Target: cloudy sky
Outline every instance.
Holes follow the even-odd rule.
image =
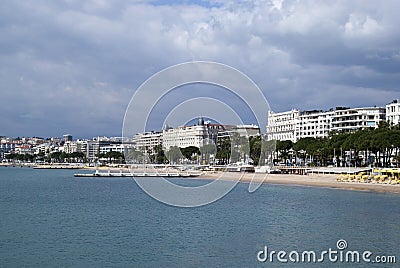
[[[360,0],[344,1],[314,0],[226,1],[119,1],[105,0],[89,1],[72,0],[56,1],[26,0],[22,1],[4,0],[0,12],[0,135],[15,136],[59,136],[68,132],[77,137],[89,137],[97,135],[120,135],[125,110],[135,90],[151,75],[169,66],[187,61],[202,60],[221,62],[243,71],[261,88],[273,111],[282,111],[293,108],[306,109],[327,109],[337,106],[382,106],[400,96],[400,1],[394,0],[376,1]]]

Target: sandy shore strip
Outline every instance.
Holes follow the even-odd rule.
[[[235,173],[233,172],[217,172],[213,173],[208,173],[196,178],[211,179],[216,179],[220,177],[225,180],[234,180],[241,176],[240,182],[249,182],[253,179],[256,181],[260,181],[264,180],[264,183],[294,185],[318,187],[343,189],[347,190],[370,191],[381,192],[400,193],[400,185],[375,184],[369,183],[345,182],[336,182],[337,175],[304,175],[282,174]]]

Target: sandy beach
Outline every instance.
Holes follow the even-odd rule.
[[[249,182],[253,179],[257,181],[264,180],[264,183],[294,185],[318,187],[335,188],[349,190],[368,191],[400,193],[400,185],[375,184],[369,183],[345,182],[336,182],[337,175],[304,175],[282,174],[261,174],[243,173],[245,174],[238,173],[216,172],[214,173],[208,173],[201,176],[198,178],[211,179],[216,179],[220,177],[225,180],[231,180],[236,179],[240,176],[242,176],[240,180],[243,182]]]

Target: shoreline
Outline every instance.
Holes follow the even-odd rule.
[[[238,176],[242,176],[240,182],[250,183],[253,178],[257,182],[264,180],[263,183],[268,184],[283,185],[302,186],[337,189],[347,190],[391,193],[400,194],[400,185],[374,184],[351,182],[336,182],[337,175],[304,175],[282,174],[270,174],[248,173],[243,174],[239,173],[236,174],[231,172],[227,173],[219,172],[214,173],[208,173],[195,178],[193,179],[209,179],[213,180],[221,177],[222,180],[236,180]]]
[[[310,174],[306,175],[286,174],[274,174],[252,173],[226,172],[219,171],[215,172],[203,172],[200,176],[189,178],[187,179],[200,180],[214,180],[218,179],[225,180],[238,180],[238,176],[240,176],[240,182],[249,183],[254,179],[257,182],[262,181],[263,184],[287,185],[296,186],[303,186],[325,188],[359,191],[362,191],[389,193],[400,194],[400,185],[381,184],[356,182],[339,182],[336,180],[338,175],[330,174]],[[79,170],[95,170],[114,173],[125,172],[130,173],[129,169],[124,168],[106,167],[80,167]],[[136,170],[139,172],[144,170],[138,167]]]
[[[225,180],[237,180],[240,175],[240,182],[249,183],[254,178],[255,181],[263,181],[264,184],[289,185],[294,186],[303,186],[325,188],[359,191],[379,192],[384,193],[391,193],[400,194],[400,185],[377,184],[373,183],[342,182],[336,181],[338,174],[310,174],[306,175],[288,174],[275,174],[253,173],[225,172],[219,171],[213,172],[204,172],[199,176],[186,179],[201,180],[214,180],[218,179]],[[100,171],[121,172],[120,168],[101,167],[97,169]],[[87,167],[83,170],[94,170],[97,168]],[[129,169],[122,169],[122,171],[129,172]],[[143,171],[143,169],[138,168],[137,171]]]

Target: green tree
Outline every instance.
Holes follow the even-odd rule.
[[[219,139],[218,140],[216,158],[217,160],[218,158],[219,163],[224,164],[228,164],[231,154],[231,141],[230,137],[224,137]]]
[[[124,154],[120,152],[114,151],[110,151],[105,154],[106,159],[107,157],[109,161],[109,162],[114,163],[122,163],[124,159]]]
[[[250,156],[253,161],[254,165],[258,165],[259,163],[259,161],[262,155],[261,154],[262,145],[261,136],[252,136],[249,138],[250,152]]]
[[[206,144],[200,147],[199,150],[201,154],[201,159],[203,164],[207,164],[211,163],[211,156],[214,156],[215,158],[217,150],[216,145],[211,143],[212,144]]]
[[[51,163],[52,162],[61,162],[61,155],[62,153],[58,151],[50,153],[48,157]]]
[[[170,164],[176,164],[180,162],[180,158],[181,160],[183,157],[182,152],[181,154],[180,148],[176,146],[171,146],[167,152],[166,151],[166,156]]]
[[[241,161],[246,162],[248,157],[250,156],[250,147],[249,140],[246,136],[242,136],[237,132],[233,132],[230,137],[231,141],[231,154],[230,159],[232,163],[238,162]]]
[[[188,146],[190,147],[180,148],[181,152],[185,158],[189,160],[193,160],[192,157],[192,156],[196,155],[200,155],[200,149],[194,146]]]
[[[167,159],[164,152],[163,148],[161,144],[158,145],[153,148],[153,149],[156,155],[155,160],[155,162],[160,164],[162,163],[166,163],[167,161]]]
[[[279,154],[281,159],[286,163],[289,155],[289,150],[292,149],[293,145],[293,142],[290,140],[285,140],[283,141],[277,141],[276,144],[276,150]]]

